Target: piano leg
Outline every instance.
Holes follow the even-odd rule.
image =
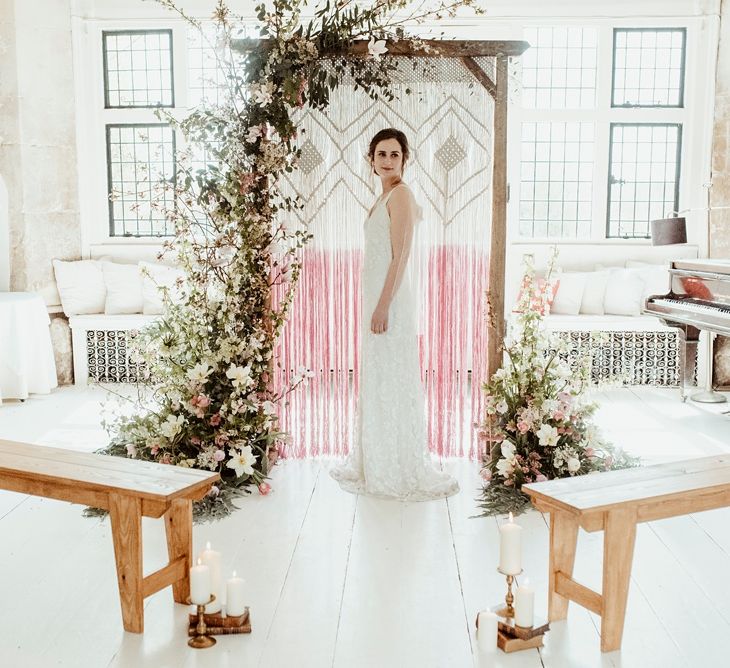
[[[679,381],[681,400],[686,401],[688,394],[694,386],[694,375],[697,357],[697,351],[699,339],[699,329],[686,325],[678,328],[680,345],[679,348],[679,370],[680,376]]]

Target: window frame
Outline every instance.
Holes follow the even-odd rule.
[[[101,30],[102,65],[104,88],[104,108],[125,110],[130,109],[142,109],[175,108],[175,69],[174,64],[175,58],[174,39],[173,30],[168,28],[161,29],[108,30]],[[170,94],[171,100],[171,104],[140,105],[136,104],[130,105],[110,105],[109,99],[108,61],[107,46],[107,37],[111,35],[146,35],[151,33],[160,34],[169,34],[170,38],[170,73],[171,89]]]
[[[611,108],[635,109],[644,108],[656,109],[677,108],[684,108],[687,53],[687,27],[646,27],[613,27],[611,81]],[[679,103],[675,105],[617,104],[615,102],[616,48],[616,40],[618,32],[682,32],[682,55],[680,77],[680,96]]]
[[[614,27],[686,28],[684,95],[692,104],[683,108],[610,108],[611,97],[598,76],[599,88],[596,93],[593,221],[590,238],[539,238],[519,236],[520,130],[522,120],[586,120],[586,116],[569,109],[561,114],[536,109],[531,117],[511,95],[508,124],[508,151],[507,174],[511,195],[508,199],[508,243],[553,244],[650,244],[646,239],[605,239],[607,199],[602,185],[608,178],[608,122],[674,121],[678,114],[683,119],[682,176],[680,183],[680,207],[706,206],[706,184],[711,179],[711,154],[714,107],[714,76],[695,76],[698,72],[715,73],[715,58],[719,35],[719,22],[716,16],[700,14],[688,0],[682,0],[668,12],[656,15],[656,7],[630,1],[612,5],[612,11],[598,16],[580,0],[564,0],[566,11],[534,0],[526,0],[516,23],[513,4],[496,5],[488,20],[483,17],[469,17],[425,27],[436,34],[447,30],[447,36],[460,39],[499,39],[506,35],[519,40],[522,28],[549,25],[595,26],[599,30],[598,71],[604,72],[604,61],[610,68],[613,55],[601,32],[611,35]],[[109,253],[121,257],[153,257],[161,247],[161,239],[152,237],[109,237],[105,135],[105,123],[155,123],[154,109],[104,109],[101,30],[171,29],[173,33],[173,69],[176,107],[168,109],[174,114],[187,108],[187,26],[164,9],[153,5],[134,8],[120,7],[92,11],[81,10],[70,17],[75,76],[77,165],[82,254],[87,257]],[[705,248],[707,242],[706,213],[688,213],[688,240]],[[177,134],[177,149],[184,148],[183,138]]]
[[[522,29],[544,26],[594,26],[598,33],[596,105],[594,109],[523,109],[519,95],[510,104],[508,181],[514,185],[508,207],[508,238],[511,243],[546,245],[562,244],[651,245],[648,238],[607,237],[610,123],[639,124],[643,123],[682,124],[682,143],[680,160],[679,205],[683,208],[706,206],[706,184],[710,179],[713,110],[714,106],[714,77],[701,77],[696,74],[713,69],[718,32],[708,31],[704,18],[690,15],[680,18],[642,15],[633,19],[589,16],[568,19],[549,16],[540,16],[522,23]],[[534,122],[594,122],[594,159],[591,235],[582,237],[533,237],[520,234],[521,130],[523,121]],[[682,107],[612,107],[613,75],[613,35],[614,29],[624,27],[686,29],[683,90],[686,99],[693,103]],[[705,248],[707,241],[707,229],[701,219],[707,215],[700,211],[688,217],[696,219],[697,223],[688,222],[688,228],[692,225],[689,242]]]
[[[109,123],[105,124],[106,159],[107,165],[107,191],[108,207],[109,237],[115,239],[123,238],[126,239],[166,239],[174,235],[152,234],[143,235],[137,234],[115,234],[114,202],[111,198],[113,191],[112,184],[113,180],[112,171],[111,149],[110,132],[112,128],[150,128],[154,127],[163,128],[170,128],[168,123],[160,122],[155,123]],[[175,181],[177,177],[176,145],[177,141],[177,133],[171,127],[172,161],[172,177]],[[125,221],[118,221],[122,223]]]
[[[610,241],[623,239],[628,240],[635,240],[650,239],[650,228],[647,220],[647,234],[643,237],[610,235],[611,217],[611,171],[613,151],[613,128],[618,126],[627,127],[677,127],[677,142],[675,176],[674,197],[672,205],[672,211],[678,211],[681,174],[681,166],[683,135],[683,127],[681,123],[635,122],[612,122],[609,126],[609,139],[607,193],[606,216],[606,239]],[[665,212],[661,212],[663,217]]]

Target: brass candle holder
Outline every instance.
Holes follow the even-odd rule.
[[[516,651],[542,647],[544,635],[549,629],[549,622],[538,619],[530,628],[518,626],[515,621],[514,598],[512,587],[516,576],[520,575],[523,571],[513,574],[506,573],[499,568],[498,572],[506,576],[507,592],[505,598],[504,605],[498,604],[490,609],[501,618],[498,622],[497,645],[503,651],[509,653]]]
[[[195,635],[188,640],[188,646],[195,648],[206,648],[211,647],[216,644],[217,640],[208,634],[208,629],[205,620],[205,607],[216,599],[215,595],[211,594],[209,601],[205,604],[195,604],[197,607],[197,624],[195,628]],[[189,604],[193,603],[188,599]]]
[[[514,596],[512,592],[512,587],[515,576],[519,575],[523,572],[522,569],[517,573],[511,574],[506,573],[498,567],[497,569],[499,573],[505,575],[507,584],[507,592],[505,598],[505,607],[494,611],[499,616],[514,620],[515,613],[513,605],[514,601]]]

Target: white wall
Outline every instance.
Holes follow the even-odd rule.
[[[0,292],[7,291],[10,289],[10,256],[9,225],[8,194],[3,177],[0,176]]]

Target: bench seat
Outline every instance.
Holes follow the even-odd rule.
[[[185,604],[189,596],[189,570],[192,564],[192,502],[204,497],[220,476],[216,473],[134,460],[4,440],[0,440],[0,488],[10,491],[56,499],[109,510],[112,531],[123,620],[125,630],[140,633],[144,631],[143,612],[143,599],[172,584],[174,601]],[[165,518],[169,562],[166,567],[143,577],[141,517]]]
[[[586,475],[523,485],[522,490],[530,496],[534,506],[540,511],[550,515],[549,621],[565,620],[571,600],[601,616],[601,648],[604,652],[619,649],[621,644],[636,532],[636,524],[730,506],[730,453],[702,458]],[[604,531],[603,581],[600,595],[572,579],[579,527],[588,532]]]

